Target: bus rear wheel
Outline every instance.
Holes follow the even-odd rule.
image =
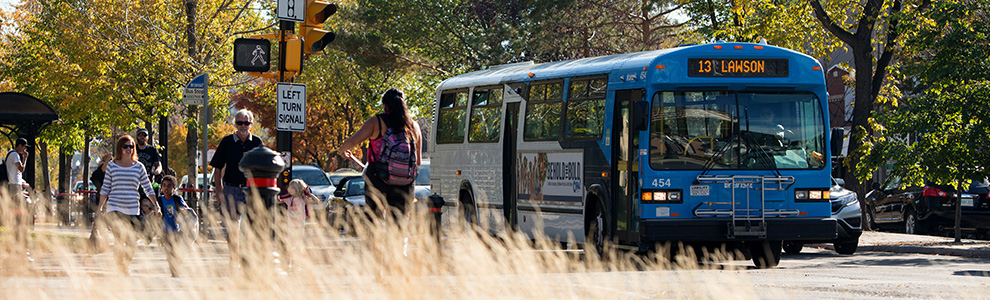
[[[756,267],[763,269],[776,267],[779,263],[781,257],[782,241],[757,241],[749,243],[749,248],[752,259]]]
[[[460,212],[462,216],[464,222],[470,226],[476,226],[480,223],[478,219],[477,208],[475,204],[474,200],[469,191],[462,191],[460,195],[461,198],[460,203]]]

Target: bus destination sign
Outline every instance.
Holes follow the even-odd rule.
[[[787,59],[767,59],[761,58],[757,59],[741,58],[688,58],[688,77],[788,77],[789,73],[789,65]]]

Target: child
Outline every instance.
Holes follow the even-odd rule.
[[[163,244],[172,277],[179,277],[178,269],[182,262],[180,257],[177,254],[176,248],[185,247],[185,242],[180,233],[181,229],[178,220],[183,210],[191,211],[184,201],[182,197],[174,194],[176,186],[176,178],[171,175],[167,175],[162,178],[161,191],[162,196],[158,199],[162,208],[163,234]]]
[[[304,226],[307,215],[307,204],[319,204],[319,199],[312,194],[307,184],[303,181],[299,179],[295,179],[289,182],[288,191],[291,197],[280,199],[279,201],[286,204],[286,217],[288,225],[286,243],[290,245],[287,247],[286,256],[290,270],[293,266],[293,264],[290,252],[291,252],[292,244],[297,243],[301,243],[304,231]]]

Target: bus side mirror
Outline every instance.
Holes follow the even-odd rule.
[[[647,118],[649,115],[649,102],[642,100],[640,100],[635,102],[632,108],[632,116],[631,129],[635,131],[641,131],[647,129]]]
[[[872,186],[874,190],[881,190],[881,186],[880,183],[876,182],[873,182]]]
[[[831,131],[831,151],[833,157],[838,157],[842,156],[842,148],[844,140],[844,130],[840,128],[836,128]]]

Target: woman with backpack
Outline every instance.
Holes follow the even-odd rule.
[[[395,209],[400,214],[404,214],[414,195],[413,181],[421,158],[422,140],[420,127],[409,113],[404,97],[404,93],[392,87],[383,94],[381,100],[384,112],[368,119],[357,132],[346,140],[337,152],[344,157],[353,158],[352,149],[364,140],[370,140],[367,156],[368,163],[364,172],[366,205],[375,216],[382,216],[389,211],[385,208]]]

